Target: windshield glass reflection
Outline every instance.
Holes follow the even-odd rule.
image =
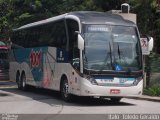
[[[100,25],[86,25],[85,28],[85,32],[84,37],[85,41],[84,62],[84,68],[90,70],[98,70],[103,71],[107,70],[122,71],[129,71],[129,70],[133,71],[140,70],[141,68],[141,58],[139,47],[138,39],[135,27],[118,26]]]

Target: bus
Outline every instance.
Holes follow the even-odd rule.
[[[4,41],[0,41],[0,80],[9,80],[9,66],[8,55],[8,51],[9,49],[7,45]]]
[[[10,79],[16,81],[20,90],[25,90],[28,85],[52,90],[59,91],[62,97],[66,102],[72,99],[73,95],[80,96],[87,96],[99,98],[108,98],[113,101],[119,102],[123,97],[130,96],[138,96],[142,94],[143,84],[143,73],[142,52],[140,42],[140,37],[138,29],[135,23],[125,19],[119,15],[108,13],[89,11],[75,11],[32,23],[25,25],[13,30],[13,34],[11,38],[12,46],[11,44],[10,59]]]

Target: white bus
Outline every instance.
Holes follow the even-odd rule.
[[[76,11],[78,12],[73,12],[54,17],[25,25],[14,30],[13,35],[11,39],[12,43],[12,48],[10,54],[10,79],[16,81],[18,85],[18,88],[24,90],[27,85],[59,91],[66,102],[72,99],[72,95],[82,96],[105,97],[110,98],[114,101],[120,101],[121,98],[127,96],[136,96],[142,94],[143,82],[143,74],[142,53],[139,32],[136,25],[132,22],[124,19],[118,15],[107,13],[83,11]]]

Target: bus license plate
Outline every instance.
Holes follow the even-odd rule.
[[[120,94],[120,90],[118,89],[111,89],[110,92],[110,94]]]

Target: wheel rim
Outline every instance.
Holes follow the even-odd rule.
[[[68,84],[66,80],[65,80],[63,84],[62,93],[63,91],[63,96],[66,98],[70,97],[69,96],[68,88]]]
[[[21,87],[20,75],[18,73],[16,79],[18,86],[18,88],[22,88]]]
[[[26,78],[24,74],[23,73],[22,80],[22,89],[25,89],[26,83]]]

